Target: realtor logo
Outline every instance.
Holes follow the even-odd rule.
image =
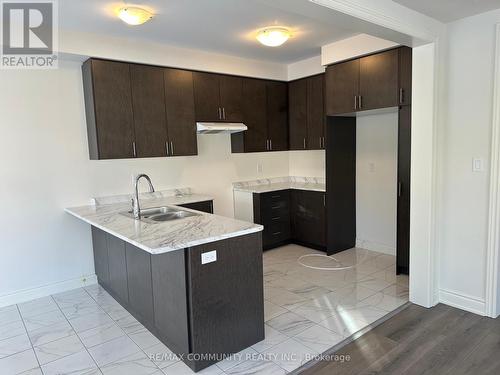
[[[8,69],[50,69],[57,68],[56,41],[57,43],[56,23],[57,5],[56,0],[48,0],[42,1],[32,0],[28,2],[24,1],[9,1],[3,0],[1,3],[2,35],[1,68]]]

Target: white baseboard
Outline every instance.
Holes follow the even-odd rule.
[[[486,316],[486,305],[484,299],[479,299],[475,297],[452,291],[443,289],[439,289],[439,302],[450,306],[474,313],[482,316]]]
[[[47,296],[90,285],[97,283],[97,278],[95,274],[87,276],[83,276],[79,278],[64,281],[50,284],[28,289],[21,290],[16,292],[0,296],[0,307],[12,305]]]
[[[378,243],[373,241],[362,239],[356,238],[356,247],[357,247],[369,250],[386,254],[391,255],[396,255],[396,249],[393,247]]]

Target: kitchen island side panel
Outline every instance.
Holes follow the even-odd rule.
[[[238,352],[264,339],[263,271],[262,252],[262,237],[261,232],[192,247],[187,252],[187,263],[191,333],[192,354],[225,354]],[[200,361],[187,363],[193,370],[197,371],[217,361],[210,360]],[[202,264],[202,254],[216,250],[217,260],[211,263]]]

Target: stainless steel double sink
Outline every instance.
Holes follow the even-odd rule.
[[[158,207],[141,209],[141,216],[140,220],[145,222],[152,223],[159,223],[163,222],[176,220],[188,217],[201,216],[201,214],[185,210],[175,207],[164,206],[162,207]],[[134,218],[133,211],[129,211],[125,212],[120,213],[128,217]]]

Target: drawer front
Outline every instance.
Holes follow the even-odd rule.
[[[273,221],[269,223],[264,223],[263,240],[263,246],[266,248],[279,243],[289,240],[291,235],[291,228],[289,219],[287,220],[277,221]]]
[[[276,191],[262,194],[261,199],[261,208],[263,220],[265,222],[269,222],[272,220],[276,220],[276,218],[289,218],[290,212],[289,208],[290,204],[290,196],[289,191]]]

